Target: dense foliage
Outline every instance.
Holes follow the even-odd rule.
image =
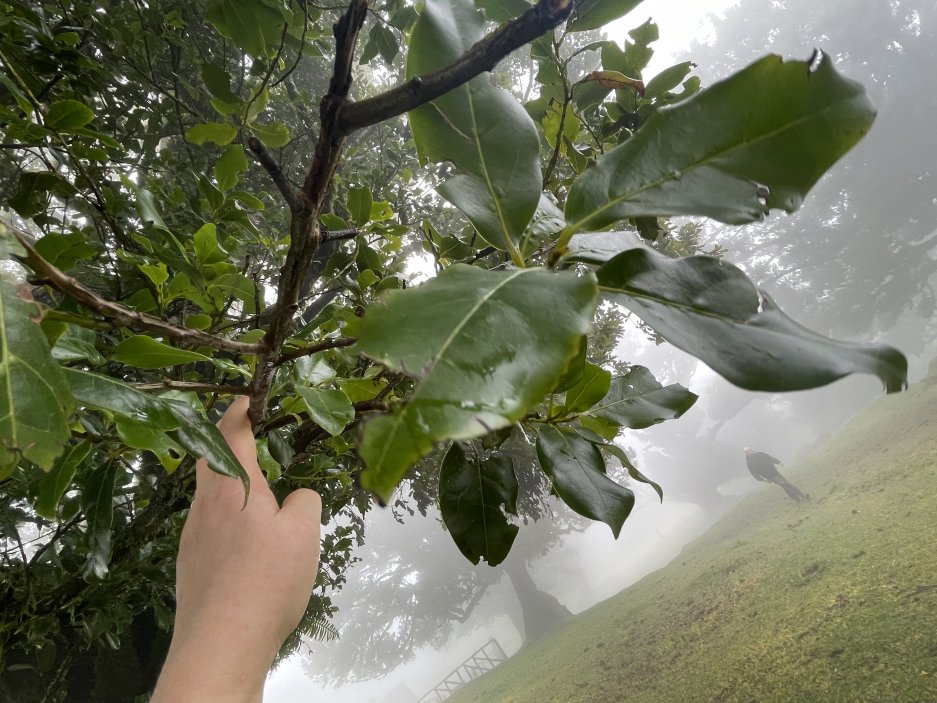
[[[643,81],[657,27],[645,22],[624,41],[581,39],[640,3],[617,0],[429,0],[417,6],[401,0],[322,8],[304,0],[99,0],[95,2],[0,2],[0,242],[11,262],[0,285],[0,501],[3,513],[2,692],[18,700],[107,700],[110,691],[147,690],[171,619],[173,558],[199,455],[221,474],[245,478],[211,421],[233,395],[248,394],[264,470],[279,496],[302,484],[321,492],[329,525],[319,582],[300,632],[329,635],[330,590],[341,586],[371,500],[390,501],[405,477],[435,498],[457,547],[471,561],[503,561],[516,537],[518,481],[508,442],[525,444],[557,495],[580,515],[607,523],[616,535],[634,504],[632,492],[606,474],[606,457],[615,456],[635,480],[646,480],[612,441],[623,431],[679,417],[697,398],[680,385],[663,386],[643,367],[610,370],[586,351],[600,299],[624,305],[655,331],[745,389],[790,390],[814,387],[855,372],[875,373],[892,392],[905,384],[905,358],[893,348],[832,341],[797,325],[733,265],[707,257],[668,258],[645,244],[668,236],[660,217],[696,214],[734,225],[758,221],[774,210],[795,211],[818,178],[866,132],[875,116],[861,86],[841,76],[823,53],[801,62],[770,55],[704,91],[685,62]],[[622,251],[596,251],[590,233],[621,231]],[[488,72],[522,46],[533,62],[513,61],[505,75]],[[419,259],[436,274],[417,286]]]

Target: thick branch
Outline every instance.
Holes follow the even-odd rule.
[[[246,343],[215,336],[201,331],[179,327],[157,317],[129,309],[101,297],[44,259],[32,245],[30,235],[4,221],[3,226],[10,230],[27,254],[21,260],[54,288],[89,309],[121,326],[140,331],[157,332],[178,344],[208,346],[218,350],[241,354],[258,354],[262,348],[260,344]]]
[[[438,97],[467,82],[483,72],[490,71],[507,55],[557,26],[569,16],[574,4],[573,0],[541,0],[537,5],[478,42],[453,63],[426,75],[416,77],[398,87],[369,99],[347,104],[340,114],[339,128],[343,135],[367,126],[379,123],[409,111]]]
[[[267,351],[260,356],[251,393],[250,416],[256,428],[262,421],[276,367],[276,356],[288,335],[291,322],[299,304],[299,296],[306,272],[311,264],[321,241],[317,221],[339,161],[345,137],[337,128],[338,115],[346,102],[351,85],[355,46],[368,11],[368,0],[351,0],[346,12],[332,28],[337,42],[333,73],[328,91],[320,103],[320,129],[313,159],[299,196],[300,202],[291,219],[290,244],[280,275],[275,314],[262,341]]]
[[[248,147],[261,165],[268,173],[285,200],[291,212],[297,212],[301,210],[301,202],[296,192],[289,183],[279,164],[274,159],[270,153],[260,140],[251,136],[248,140]]]

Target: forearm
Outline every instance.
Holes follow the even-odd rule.
[[[150,703],[261,703],[265,679],[276,653],[275,649],[271,651],[258,651],[252,648],[250,634],[245,632],[223,643],[214,638],[212,642],[185,641],[179,644],[175,639],[171,646],[154,694]]]
[[[261,703],[268,666],[260,668],[255,665],[242,668],[226,656],[224,650],[207,651],[170,651],[150,703]]]

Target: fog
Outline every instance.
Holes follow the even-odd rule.
[[[841,72],[863,83],[880,112],[870,135],[826,176],[794,217],[774,216],[766,223],[738,229],[705,223],[703,242],[719,245],[794,318],[820,332],[849,339],[890,343],[908,354],[911,382],[920,379],[937,351],[933,342],[937,209],[937,146],[931,123],[937,98],[930,89],[930,67],[935,66],[937,10],[932,3],[870,0],[817,4],[812,0],[688,3],[646,2],[617,24],[609,37],[621,41],[627,29],[652,16],[660,24],[662,39],[648,76],[685,57],[696,61],[704,86],[744,66],[767,51],[804,60],[816,46],[827,50]],[[617,541],[603,523],[588,526],[556,506],[559,529],[542,524],[523,526],[511,560],[560,605],[556,612],[579,613],[667,563],[744,494],[761,489],[746,469],[741,447],[752,446],[792,463],[883,392],[876,379],[856,376],[813,391],[781,395],[740,391],[679,350],[652,342],[639,328],[629,328],[616,349],[620,359],[647,366],[663,382],[680,382],[701,396],[685,417],[619,439],[641,470],[664,487],[663,504],[648,486],[634,484],[638,503]],[[272,674],[265,693],[268,703],[303,700],[367,703],[415,701],[493,636],[509,656],[523,645],[523,613],[516,594],[522,588],[504,572],[466,563],[430,509],[425,516],[387,509],[370,512],[362,562],[349,572],[349,584],[335,598],[340,642],[313,643]],[[367,651],[364,634],[382,628],[417,648],[403,664],[374,679],[338,686],[341,656],[381,659],[389,650]],[[400,608],[400,620],[363,621],[363,602],[375,611]],[[448,622],[433,620],[450,607],[464,610]],[[381,602],[386,591],[411,599]]]

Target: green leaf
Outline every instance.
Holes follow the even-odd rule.
[[[582,335],[588,331],[595,304],[595,288],[591,276],[534,269],[488,271],[465,265],[456,265],[415,289],[388,291],[382,303],[370,306],[362,320],[356,349],[393,369],[418,378],[409,403],[367,423],[359,450],[366,463],[361,483],[386,499],[414,461],[430,452],[436,441],[471,438],[514,423],[555,386],[579,348]]]
[[[595,166],[582,173],[572,185],[566,204],[567,232],[602,228],[622,219],[641,216],[701,215],[732,224],[742,224],[762,219],[773,208],[794,212],[815,182],[868,131],[875,113],[861,85],[840,76],[825,56],[814,71],[806,61],[783,61],[779,56],[768,56],[729,78],[668,109],[659,110],[632,138],[599,158]]]
[[[604,418],[619,425],[633,429],[642,429],[664,421],[682,416],[697,400],[698,396],[677,383],[664,387],[654,377],[646,367],[635,366],[625,375],[612,379],[608,392],[603,398],[588,410],[589,414]]]
[[[52,521],[58,519],[57,507],[62,496],[70,486],[78,468],[91,452],[91,443],[88,439],[79,443],[69,446],[61,456],[57,459],[50,472],[42,477],[36,482],[35,487],[37,498],[35,505],[36,512],[45,519]]]
[[[516,245],[539,204],[541,192],[538,132],[529,115],[509,93],[493,85],[490,76],[482,75],[409,113],[409,120],[421,159],[452,162],[465,173],[450,180],[439,189],[440,194],[463,211],[482,236],[492,245],[509,252],[516,264],[524,259]],[[484,17],[468,3],[452,0],[428,0],[411,36],[406,75],[411,78],[435,70],[456,60],[484,35]]]
[[[244,275],[237,273],[229,273],[217,277],[209,283],[208,292],[226,302],[230,298],[236,298],[244,304],[244,311],[249,314],[255,314],[255,285],[253,280]]]
[[[593,442],[599,448],[616,457],[632,479],[639,482],[649,485],[658,495],[661,502],[663,501],[663,491],[660,485],[643,474],[635,467],[623,449],[616,445],[604,442]],[[585,436],[588,441],[594,441]]]
[[[372,201],[372,194],[369,188],[353,188],[348,191],[346,205],[353,222],[360,227],[368,223],[370,216]]]
[[[271,148],[280,148],[286,146],[290,140],[290,132],[287,126],[282,124],[276,123],[263,124],[254,123],[250,125],[250,128],[261,141],[267,146]]]
[[[527,0],[475,0],[476,7],[484,9],[488,20],[498,23],[503,23],[512,20],[517,16],[530,9],[531,5]]]
[[[264,437],[256,440],[258,463],[268,481],[272,482],[278,480],[282,474],[282,468],[280,464],[272,455],[269,448],[268,438]]]
[[[475,565],[483,558],[492,567],[506,559],[519,529],[518,525],[508,523],[505,513],[515,514],[518,489],[512,458],[502,455],[483,459],[474,454],[468,457],[458,444],[454,442],[443,459],[439,479],[439,504],[443,522],[462,554]]]
[[[97,350],[94,345],[86,340],[69,336],[63,336],[57,340],[55,346],[51,349],[52,356],[56,361],[63,362],[86,361],[93,365],[100,365],[105,363],[105,359]]]
[[[111,461],[105,465],[91,472],[82,494],[82,510],[88,525],[85,533],[88,543],[88,552],[83,574],[86,579],[93,575],[99,579],[106,578],[108,571],[108,565],[111,555],[111,531],[113,520],[113,509],[114,487],[117,470],[117,461]]]
[[[30,218],[45,210],[49,196],[54,195],[64,198],[74,195],[76,190],[70,183],[59,175],[50,171],[23,172],[20,176],[16,192],[9,199],[8,204],[23,218]],[[45,235],[40,241],[51,235]]]
[[[94,119],[94,114],[91,109],[81,102],[76,100],[61,100],[51,104],[46,112],[45,121],[45,126],[56,131],[65,132],[81,128]]]
[[[610,22],[623,16],[641,4],[642,0],[581,0],[576,6],[567,24],[567,30],[573,32],[586,31],[600,28]]]
[[[230,78],[228,72],[221,67],[210,63],[202,63],[199,67],[202,80],[214,98],[226,104],[237,104],[241,102],[240,97],[232,91],[230,84]]]
[[[611,380],[611,372],[586,361],[582,375],[576,384],[567,390],[564,405],[565,409],[570,412],[581,412],[587,410],[604,397],[609,391]]]
[[[195,144],[201,145],[207,142],[213,143],[223,146],[229,144],[237,135],[237,127],[230,124],[212,122],[197,124],[188,129],[185,134],[186,140]]]
[[[178,426],[179,422],[164,400],[135,389],[116,379],[102,375],[65,367],[63,372],[73,395],[79,404],[112,412],[117,415],[160,430],[171,430]]]
[[[313,421],[333,436],[339,436],[355,416],[355,411],[347,394],[339,389],[328,389],[324,390],[310,387],[297,387],[296,391],[303,399]]]
[[[199,228],[193,235],[193,246],[196,256],[200,263],[204,264],[216,262],[225,258],[223,253],[220,249],[217,237],[217,226],[213,223],[206,223]]]
[[[370,28],[368,39],[359,61],[360,64],[366,64],[379,54],[384,62],[390,67],[399,52],[400,48],[396,37],[392,31],[386,28],[381,23],[376,23]]]
[[[68,421],[74,402],[59,365],[52,358],[46,337],[38,323],[39,307],[17,296],[14,288],[0,278],[0,476],[6,476],[21,457],[34,463],[44,470],[49,470],[69,436]]]
[[[634,504],[634,495],[632,491],[616,483],[605,475],[604,459],[595,445],[571,430],[550,425],[543,425],[538,436],[536,447],[541,466],[552,480],[556,492],[569,507],[582,516],[607,523],[616,539]]]
[[[70,233],[50,233],[37,240],[35,247],[38,253],[55,266],[65,271],[69,271],[79,262],[88,260],[98,254],[99,249],[89,243],[84,235],[78,232]]]
[[[118,435],[123,443],[129,447],[148,451],[155,455],[168,473],[172,473],[178,466],[186,451],[166,433],[166,432],[128,418],[119,416],[116,420],[115,424]]]
[[[137,368],[158,369],[199,361],[207,361],[211,358],[199,353],[170,346],[146,335],[133,335],[120,342],[114,350],[111,359]]]
[[[205,458],[209,468],[222,475],[239,479],[249,492],[249,476],[230,448],[220,431],[194,408],[186,402],[178,400],[166,400],[165,402],[177,419],[178,427],[175,431],[173,438],[193,456]]]
[[[692,61],[684,61],[666,69],[647,82],[645,87],[644,98],[649,99],[660,96],[667,92],[672,90],[681,84],[695,65]]]
[[[907,383],[907,360],[899,351],[887,345],[850,343],[827,338],[801,326],[783,313],[766,293],[758,290],[738,267],[714,258],[699,256],[673,260],[645,249],[631,249],[616,256],[598,270],[600,284],[607,294],[636,313],[668,341],[695,356],[733,383],[749,390],[772,391],[800,390],[825,385],[846,375],[858,372],[874,374],[882,380],[888,392],[900,391]]]
[[[154,226],[167,232],[170,230],[163,220],[155,201],[153,193],[147,189],[133,187],[136,198],[136,208],[141,218],[144,222],[151,222]]]
[[[215,179],[219,189],[226,192],[238,184],[241,174],[248,170],[249,165],[243,147],[237,144],[230,144],[216,163],[214,170]]]
[[[285,22],[284,14],[273,6],[257,0],[215,0],[206,11],[206,17],[222,35],[230,39],[252,56],[259,57],[271,52],[279,45],[282,29]]]

